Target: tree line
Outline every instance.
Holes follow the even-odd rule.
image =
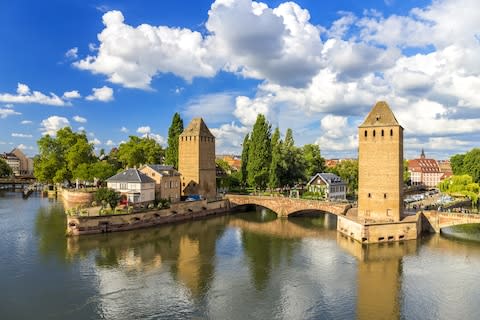
[[[240,179],[242,185],[259,189],[265,189],[267,188],[274,189],[288,186],[292,188],[295,184],[304,182],[316,173],[325,171],[325,161],[321,154],[319,146],[315,144],[308,144],[301,147],[295,146],[292,129],[287,129],[284,140],[281,137],[280,131],[278,127],[272,132],[271,124],[266,120],[265,115],[259,114],[251,132],[246,135],[243,142],[241,159],[242,159]]]
[[[34,157],[34,175],[38,181],[48,183],[60,183],[67,182],[71,184],[77,179],[85,181],[92,181],[96,179],[102,182],[127,167],[138,167],[144,164],[158,164],[163,163],[178,168],[178,137],[183,131],[183,121],[178,113],[175,113],[169,130],[168,143],[166,150],[156,141],[149,137],[129,136],[128,141],[120,144],[118,148],[113,148],[107,155],[102,148],[97,156],[94,151],[94,144],[89,141],[85,132],[73,132],[69,126],[57,131],[56,136],[46,135],[39,139],[37,143],[40,153]]]

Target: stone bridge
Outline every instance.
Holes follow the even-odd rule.
[[[448,212],[428,211],[424,211],[423,214],[422,229],[426,231],[436,232],[438,233],[443,228],[449,227],[457,225],[467,224],[480,223],[480,214],[449,213]]]
[[[287,217],[292,214],[302,211],[307,211],[314,210],[337,215],[345,215],[348,209],[352,206],[346,203],[330,202],[315,200],[309,200],[283,197],[269,196],[262,196],[240,195],[229,194],[225,197],[230,201],[230,208],[234,208],[238,206],[249,205],[256,205],[264,207],[273,211],[280,217]]]

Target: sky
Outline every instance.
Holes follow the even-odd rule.
[[[216,137],[216,153],[240,154],[244,135],[250,131],[258,113],[265,114],[273,128],[278,126],[283,134],[292,127],[296,144],[318,143],[325,158],[357,157],[357,128],[376,101],[387,100],[404,130],[405,158],[417,158],[423,147],[428,157],[443,159],[479,146],[480,130],[480,2],[476,0],[402,0],[274,1],[254,2],[249,0],[185,1],[118,1],[62,0],[36,1],[0,1],[0,153],[18,147],[31,157],[38,152],[36,141],[44,134],[54,134],[59,129],[68,125],[76,131],[84,130],[97,151],[103,148],[107,151],[127,140],[129,135],[151,136],[164,146],[173,114],[178,111],[186,124],[194,117],[202,117]]]

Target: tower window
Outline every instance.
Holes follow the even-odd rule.
[[[386,199],[387,198],[387,194],[385,192],[384,194],[384,199]]]
[[[368,193],[368,198],[371,198],[371,193]]]
[[[384,130],[382,128],[381,133],[382,138],[384,135]]]
[[[364,136],[367,137],[368,133],[367,135],[367,130],[364,131]]]
[[[393,136],[393,129],[390,129],[390,136]]]
[[[373,131],[373,137],[377,136],[376,135],[376,131],[374,129]]]

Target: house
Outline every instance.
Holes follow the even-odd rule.
[[[160,165],[156,164],[149,164],[143,166],[139,169],[142,173],[153,179],[155,182],[155,197],[157,200],[162,199],[167,199],[172,203],[180,201],[180,185],[181,181],[180,174],[173,166]]]
[[[325,199],[330,200],[346,200],[346,193],[347,185],[341,178],[336,175],[332,173],[318,173],[313,176],[307,184],[307,190],[310,192],[318,193],[322,195]]]
[[[1,155],[1,157],[9,166],[12,170],[14,176],[19,176],[21,171],[21,162],[19,158],[17,157],[12,153],[5,153]]]
[[[413,159],[408,161],[408,170],[410,173],[411,185],[415,186],[436,187],[443,177],[447,176],[440,168],[436,160],[427,158],[423,150],[419,159]]]
[[[135,168],[127,169],[107,179],[107,187],[115,190],[126,196],[128,203],[145,203],[155,201],[155,180]]]

